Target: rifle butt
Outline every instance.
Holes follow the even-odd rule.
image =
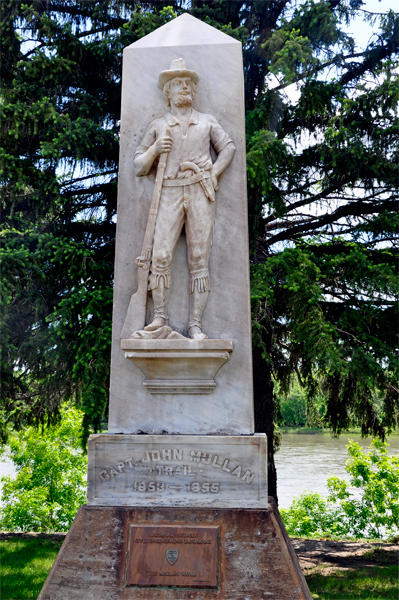
[[[144,328],[145,324],[147,297],[147,291],[144,296],[139,288],[137,292],[132,295],[130,300],[129,305],[124,323],[121,334],[121,339],[130,339],[133,333]]]

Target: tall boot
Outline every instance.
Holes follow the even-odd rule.
[[[202,333],[202,316],[208,300],[209,291],[203,291],[201,292],[195,287],[190,296],[190,304],[188,328],[188,337],[194,339],[207,339],[208,337],[206,334]]]
[[[152,295],[154,306],[154,317],[152,323],[144,328],[147,331],[153,331],[168,324],[167,306],[169,298],[170,289],[164,287],[164,282],[161,280],[159,283],[158,287],[152,290]]]

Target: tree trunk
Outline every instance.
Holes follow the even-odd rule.
[[[273,388],[274,386],[271,375],[271,368],[262,357],[262,349],[256,346],[253,350],[253,371],[254,395],[255,431],[258,433],[266,433],[268,441],[268,495],[273,497],[278,505],[277,488],[277,475],[274,460],[274,449],[273,445],[274,429],[274,405]]]

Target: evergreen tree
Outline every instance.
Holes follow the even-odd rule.
[[[327,398],[326,423],[337,433],[357,422],[364,432],[382,436],[393,426],[398,415],[395,298],[397,287],[397,235],[398,87],[397,71],[398,17],[392,11],[383,16],[364,13],[361,0],[314,0],[288,2],[284,0],[131,2],[112,0],[2,0],[2,139],[1,172],[3,213],[2,424],[4,437],[7,423],[18,427],[25,423],[57,419],[63,399],[73,399],[85,411],[84,438],[91,429],[98,431],[107,411],[115,224],[122,49],[186,10],[243,43],[247,121],[248,171],[254,326],[254,382],[257,431],[265,431],[272,440],[274,415],[273,379],[287,385],[294,372],[307,391],[309,411],[320,381]],[[378,31],[364,51],[341,28],[355,18],[369,19]],[[270,443],[269,480],[271,493],[277,496],[273,449]],[[297,85],[299,100],[290,101],[284,90]]]
[[[258,422],[266,422],[274,405],[272,378],[287,388],[295,376],[306,390],[310,416],[320,390],[326,398],[325,422],[336,435],[353,425],[361,427],[362,434],[383,437],[398,423],[397,297],[398,183],[398,117],[399,81],[397,73],[398,16],[390,13],[381,17],[378,43],[373,39],[365,52],[357,52],[351,40],[340,35],[336,26],[343,3],[313,3],[306,14],[302,5],[287,26],[283,47],[279,49],[281,30],[273,33],[263,46],[270,52],[269,70],[280,79],[274,90],[266,89],[248,116],[248,158],[253,239],[252,272],[256,344],[254,351],[258,369],[255,373]],[[294,104],[275,97],[291,82],[300,80],[300,99]],[[342,43],[341,52],[322,47],[334,41]],[[328,66],[334,66],[333,74],[324,72]],[[307,32],[306,41],[300,32]]]

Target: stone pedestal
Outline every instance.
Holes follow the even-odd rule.
[[[266,509],[134,508],[85,506],[81,508],[65,540],[38,600],[259,600],[311,600],[311,596],[297,559],[273,500]]]

